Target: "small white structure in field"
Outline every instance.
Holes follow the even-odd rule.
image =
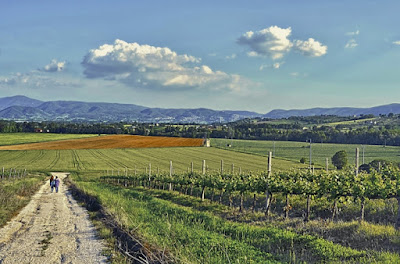
[[[210,139],[206,138],[208,139],[204,139],[204,147],[210,147]]]

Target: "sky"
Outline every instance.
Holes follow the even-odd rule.
[[[399,102],[400,94],[400,15],[400,1],[343,0],[271,1],[186,1],[103,1],[97,0],[73,1],[16,1],[0,0],[0,97],[22,95],[41,100],[72,100],[79,101],[125,103],[164,108],[209,108],[219,110],[243,110],[266,113],[274,109],[302,109],[316,107],[368,107]]]

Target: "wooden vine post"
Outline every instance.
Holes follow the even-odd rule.
[[[170,168],[169,175],[172,181],[172,169],[173,171],[172,161],[170,161]],[[172,191],[173,186],[172,188],[172,182],[170,182],[169,185],[169,191]]]
[[[400,230],[400,210],[398,210],[397,220],[396,222],[396,226],[397,230]],[[399,207],[397,208],[400,208],[400,197],[399,193],[397,193],[397,197],[396,197],[398,204]]]
[[[269,189],[268,183],[267,181],[266,191],[265,195],[266,195],[265,215],[267,218],[269,213],[271,202],[271,197],[272,195],[268,189]],[[271,175],[272,171],[272,153],[270,150],[268,157],[268,179]]]
[[[311,194],[308,194],[307,197],[307,204],[306,209],[305,222],[308,222],[310,218],[311,210]],[[312,171],[313,176],[314,175],[314,171]]]
[[[326,171],[328,174],[329,170],[329,160],[330,159],[326,158]]]
[[[202,189],[201,197],[201,201],[204,201],[205,197],[205,188],[206,188],[205,184],[203,184]],[[205,160],[203,160],[203,169],[202,174],[203,172],[203,178],[205,175]],[[223,162],[221,159],[221,170],[223,170]]]
[[[360,218],[360,222],[363,222],[365,217],[365,197],[361,197],[361,201]],[[356,178],[359,174],[359,148],[356,148],[355,159],[355,172]]]
[[[356,148],[355,159],[355,175],[358,176],[359,172],[359,148]]]
[[[149,183],[149,188],[151,188],[151,163],[149,163],[148,177]]]

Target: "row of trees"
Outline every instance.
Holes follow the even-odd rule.
[[[310,129],[303,129],[303,125],[299,122],[274,124],[268,123],[255,123],[240,121],[224,125],[219,124],[211,125],[181,124],[183,125],[159,124],[137,123],[125,124],[127,123],[115,123],[111,124],[103,123],[92,123],[88,122],[82,123],[60,122],[26,122],[0,121],[0,133],[21,132],[34,132],[39,129],[53,133],[73,133],[82,134],[86,133],[97,134],[127,134],[142,135],[183,137],[200,138],[204,137],[221,138],[249,139],[260,140],[297,141],[305,141],[310,139],[314,142],[318,142],[352,144],[365,144],[388,145],[400,146],[400,128],[394,125],[376,126],[368,126],[354,127],[350,126],[344,129],[339,125],[335,127],[329,126],[315,126]],[[310,122],[318,117],[314,117],[306,122]],[[327,120],[335,120],[334,116]]]
[[[306,141],[310,139],[314,142],[332,143],[355,144],[393,145],[400,146],[400,129],[395,127],[388,129],[384,127],[360,127],[349,130],[345,130],[336,127],[326,126],[316,127],[312,129],[303,130],[302,128],[297,128],[292,125],[292,128],[271,128],[260,126],[262,125],[242,124],[244,125],[230,127],[219,131],[215,130],[211,131],[211,137],[218,138],[230,138],[241,139],[264,140],[291,141]]]

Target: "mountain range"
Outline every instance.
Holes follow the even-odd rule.
[[[68,101],[42,101],[19,95],[17,96],[0,98],[0,119],[7,120],[30,121],[84,121],[107,122],[130,122],[134,121],[143,122],[195,123],[231,122],[246,118],[252,118],[256,117],[267,118],[285,118],[293,116],[334,115],[343,116],[347,116],[372,114],[376,115],[393,113],[400,114],[400,104],[393,104],[367,108],[355,108],[347,107],[325,108],[300,109],[296,110],[273,110],[266,114],[262,114],[249,111],[222,111],[203,108],[189,109],[151,108],[133,104],[104,103],[90,102]]]

